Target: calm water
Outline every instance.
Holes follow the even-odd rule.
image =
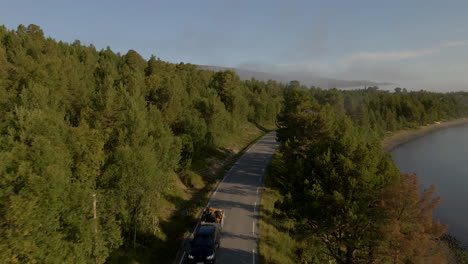
[[[453,234],[466,246],[468,246],[468,124],[464,125],[440,130],[409,142],[398,147],[392,152],[395,161],[403,173],[416,173],[421,184],[426,187],[432,184],[436,187],[436,195],[441,197],[441,203],[439,208],[435,213],[435,218],[449,225],[449,233]]]

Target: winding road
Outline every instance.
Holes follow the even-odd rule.
[[[229,264],[254,263],[259,263],[258,249],[258,223],[260,199],[262,191],[263,177],[266,168],[278,146],[275,132],[270,132],[263,137],[250,147],[226,174],[221,182],[213,193],[209,201],[207,206],[218,208],[225,210],[225,215],[224,224],[221,235],[221,244],[220,248],[217,252],[217,263]],[[185,263],[185,257],[188,248],[184,248],[182,254],[179,254],[175,263]]]

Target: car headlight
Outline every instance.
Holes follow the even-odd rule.
[[[190,254],[188,254],[188,258],[190,259],[194,259],[194,256]]]
[[[210,260],[214,259],[215,255],[214,253],[211,255],[206,257],[208,258],[205,259]]]

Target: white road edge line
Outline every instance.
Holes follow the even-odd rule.
[[[185,254],[186,254],[185,250],[184,252],[179,263],[180,264],[183,262]]]
[[[225,175],[224,179],[223,177],[223,182],[225,177],[226,179],[227,174],[231,173],[232,169],[237,165],[237,161],[236,163],[234,163]]]
[[[244,154],[250,152],[251,149],[261,141],[261,139],[253,143],[232,166],[224,176],[220,183],[218,185],[214,192],[209,199],[205,207],[205,208],[209,207],[211,199],[212,198],[214,197],[217,192],[220,185],[224,182],[235,166],[237,166],[240,161],[244,158]],[[200,224],[200,215],[199,215],[197,223],[191,234],[192,237]],[[181,264],[183,260],[186,253],[185,250],[179,263],[180,264]],[[255,258],[254,248],[253,250],[253,258]],[[260,183],[261,181],[261,176],[259,182]],[[264,171],[264,168],[262,168],[262,171]],[[258,187],[257,189],[257,194],[258,192]],[[254,208],[254,213],[255,211],[255,206]],[[253,223],[253,228],[254,226],[254,221]],[[255,201],[255,205],[256,207],[256,203]],[[255,259],[254,262],[255,264]]]
[[[253,258],[253,264],[255,264],[255,249],[252,249],[253,256],[252,254]]]
[[[262,141],[262,139],[260,139],[258,140],[251,145],[242,155],[231,167],[225,175],[226,176],[227,176],[227,174],[231,173],[232,169],[244,158],[244,154],[249,153],[252,148],[256,146],[256,145]],[[226,177],[224,177],[222,181],[220,182],[223,182]],[[261,170],[264,171],[264,169]]]
[[[195,230],[193,230],[191,235],[195,234],[194,233],[197,229],[199,225],[199,221],[198,221],[194,229]]]
[[[255,221],[256,220],[252,221],[252,234],[255,234]],[[254,205],[254,211],[253,209],[255,215],[256,211],[256,206],[257,202],[255,202]]]
[[[220,185],[225,181],[228,175],[232,171],[234,167],[238,165],[239,161],[245,156],[243,155],[235,162],[224,176],[222,180],[220,181],[215,190],[209,199],[205,207],[206,208],[208,208],[210,204],[211,199],[215,196],[218,190]],[[251,146],[249,148],[244,154],[250,151],[259,141],[257,141]],[[192,233],[192,235],[193,235],[197,228],[199,224],[199,221],[198,221],[196,226]]]

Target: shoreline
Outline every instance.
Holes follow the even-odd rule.
[[[444,122],[431,124],[419,127],[419,128],[407,130],[403,130],[397,131],[385,137],[382,141],[382,147],[385,152],[390,152],[399,146],[405,143],[415,139],[426,135],[438,130],[446,128],[453,127],[465,124],[468,124],[468,118],[464,117],[466,118],[462,118]]]

